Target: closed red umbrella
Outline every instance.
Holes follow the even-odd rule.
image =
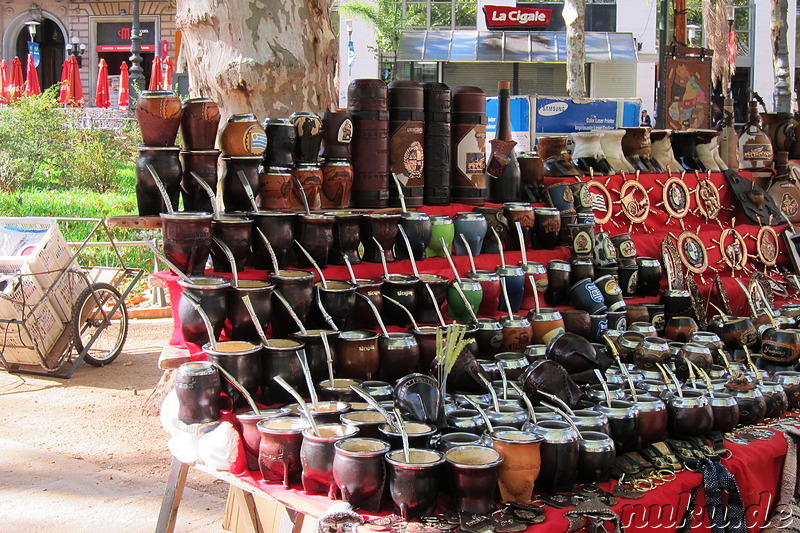
[[[27,78],[24,95],[27,97],[41,94],[41,89],[37,70],[34,64],[33,56],[29,54],[27,58],[26,67],[26,78]]]
[[[129,103],[129,69],[127,63],[123,62],[120,66],[120,80],[118,106],[123,108],[127,108]]]
[[[8,64],[6,60],[2,60],[0,63],[0,103],[4,104],[8,102],[8,95],[7,88],[9,75],[8,68]]]
[[[63,104],[67,104],[68,85],[69,71],[71,67],[69,60],[65,60],[62,64],[62,72],[60,80],[59,89],[59,93],[58,102]]]
[[[8,88],[8,97],[11,102],[18,99],[22,96],[24,89],[24,84],[22,72],[22,64],[18,57],[15,57],[12,61]]]
[[[163,80],[162,89],[167,90],[171,90],[172,86],[173,68],[173,64],[170,56],[168,56],[164,59],[162,68],[163,72]]]
[[[65,104],[78,107],[83,105],[83,93],[79,70],[76,57],[71,55],[65,63],[64,71],[62,73],[62,78],[59,96],[59,102]]]
[[[95,97],[95,105],[98,107],[108,108],[110,105],[110,87],[108,71],[108,66],[104,59],[100,59]]]
[[[161,71],[161,60],[159,56],[155,56],[152,65],[151,75],[148,86],[148,90],[159,90],[161,87],[162,76]]]

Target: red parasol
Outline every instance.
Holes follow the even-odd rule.
[[[83,93],[79,70],[76,57],[71,55],[65,63],[63,71],[59,96],[59,102],[65,104],[78,107],[83,105]]]
[[[11,69],[8,87],[8,97],[11,102],[18,99],[22,96],[24,88],[24,84],[22,72],[22,64],[18,57],[16,57],[12,60]]]
[[[0,63],[0,103],[4,104],[8,102],[8,95],[7,88],[9,75],[8,70],[8,65],[6,60],[2,60]]]
[[[159,56],[155,56],[152,65],[151,75],[148,86],[148,90],[158,90],[161,88],[162,74],[161,72],[162,64],[161,60]]]
[[[170,55],[163,60],[163,76],[162,89],[167,90],[172,90],[173,65]]]
[[[129,69],[127,63],[123,62],[120,66],[120,80],[119,91],[118,106],[122,108],[127,108],[129,104]]]
[[[27,78],[24,95],[27,97],[41,94],[41,89],[37,70],[34,64],[33,56],[29,54],[27,58],[26,67],[26,78]]]
[[[110,105],[110,88],[108,70],[108,65],[104,59],[100,59],[98,66],[99,67],[95,97],[95,105],[98,107],[108,108]]]

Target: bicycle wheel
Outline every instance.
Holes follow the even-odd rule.
[[[71,325],[75,347],[80,355],[89,344],[92,338],[97,335],[89,347],[84,359],[89,364],[93,366],[101,366],[111,363],[122,351],[128,332],[128,318],[126,306],[118,290],[110,284],[104,283],[93,283],[91,287],[87,287],[79,296],[74,307]],[[111,312],[118,302],[120,306],[112,316]]]

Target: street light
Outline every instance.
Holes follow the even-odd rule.
[[[83,67],[82,66],[82,57],[86,49],[86,45],[82,43],[79,43],[79,40],[77,36],[72,36],[70,42],[66,44],[66,50],[68,54],[76,57],[77,63],[79,68]]]
[[[36,34],[37,32],[37,28],[41,23],[37,21],[32,19],[25,23],[29,32],[30,37],[30,41],[33,42]]]

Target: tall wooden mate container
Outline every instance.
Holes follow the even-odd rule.
[[[452,100],[450,88],[445,84],[436,82],[428,82],[422,84],[424,95],[425,127],[425,141],[424,146],[426,157],[423,171],[424,177],[424,205],[449,205],[451,201],[450,183],[451,167],[451,146],[452,140],[451,117]]]
[[[389,125],[389,164],[390,170],[400,182],[407,207],[419,207],[423,204],[424,177],[424,142],[425,137],[424,108],[424,93],[421,85],[413,81],[396,81],[391,82],[388,86],[390,120]],[[390,205],[397,207],[401,205],[396,184],[391,181],[389,191]]]
[[[453,202],[471,205],[484,205],[486,196],[486,161],[485,152],[486,130],[486,107],[484,91],[477,87],[467,86],[458,86],[452,90],[452,167],[451,182]]]
[[[390,179],[389,170],[389,128],[388,89],[386,83],[378,79],[356,79],[351,82],[348,88],[348,111],[353,118],[354,128],[352,147],[352,162],[354,169],[354,179],[351,204],[359,208],[382,208],[388,205]]]

